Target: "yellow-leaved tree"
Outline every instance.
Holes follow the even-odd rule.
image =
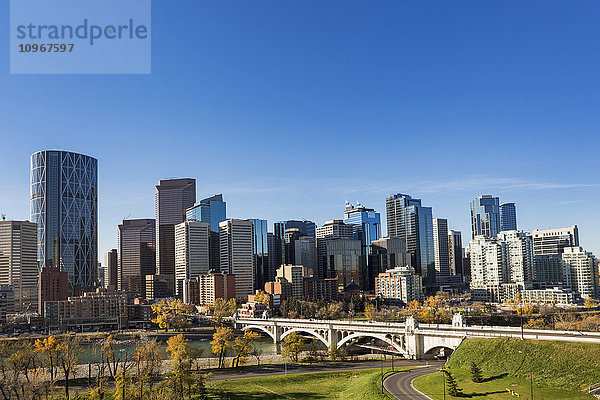
[[[224,368],[224,362],[227,350],[231,349],[233,342],[233,332],[231,328],[225,327],[218,327],[213,335],[213,340],[210,342],[212,347],[211,346],[212,353],[218,357],[218,368]]]
[[[178,330],[183,329],[189,326],[187,308],[181,299],[163,299],[152,305],[152,310],[156,316],[151,321],[159,325],[159,327],[166,330],[173,329]]]

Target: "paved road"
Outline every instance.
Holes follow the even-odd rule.
[[[322,363],[311,365],[305,365],[287,364],[287,374],[293,374],[317,372],[329,372],[344,371],[377,368],[381,367],[381,361],[363,361],[359,362]],[[270,366],[230,372],[226,371],[220,372],[214,372],[210,379],[216,381],[245,378],[250,378],[281,375],[285,373],[284,365]],[[402,360],[394,360],[394,367],[417,367],[426,365],[424,361]],[[391,368],[391,362],[386,360],[383,364],[383,368]]]
[[[394,398],[401,400],[431,400],[431,398],[421,393],[412,386],[412,382],[415,378],[438,371],[443,364],[441,363],[436,363],[429,366],[408,371],[399,372],[389,376],[384,381],[384,387]]]

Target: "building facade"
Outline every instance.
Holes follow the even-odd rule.
[[[172,275],[174,285],[175,265],[175,225],[182,223],[185,219],[185,214],[187,209],[193,206],[196,201],[196,183],[195,179],[187,178],[178,179],[160,180],[155,187],[156,236],[156,273],[160,275]],[[170,290],[174,293],[174,286]]]
[[[316,239],[311,236],[302,236],[295,241],[295,260],[298,265],[302,265],[311,271],[311,275],[314,275],[317,269],[317,254]]]
[[[599,295],[598,290],[599,281],[596,257],[590,252],[585,251],[582,247],[564,247],[562,256],[563,275],[565,279],[565,285],[570,288],[582,298],[585,299],[590,297],[595,298]]]
[[[499,205],[500,221],[500,231],[508,231],[517,230],[516,208],[515,203],[503,203]]]
[[[303,282],[305,277],[310,277],[309,272],[307,268],[301,265],[282,265],[277,271],[276,279],[280,278],[284,279],[291,284],[291,297],[299,300],[303,300]]]
[[[316,228],[317,252],[317,269],[314,273],[314,277],[321,278],[331,277],[328,274],[328,268],[327,243],[332,240],[339,239],[353,239],[353,227],[342,222],[342,220],[328,220],[323,226]]]
[[[235,276],[221,272],[215,272],[211,271],[208,273],[197,277],[199,284],[200,305],[213,305],[218,297],[226,301],[233,298],[236,298],[235,285]]]
[[[436,283],[440,285],[448,282],[450,275],[450,254],[448,232],[448,224],[446,219],[438,218],[433,218],[433,227],[434,249],[435,263]]]
[[[422,290],[422,280],[421,276],[415,273],[414,268],[406,266],[390,269],[385,272],[380,273],[375,280],[375,295],[388,303],[396,304],[401,303],[407,304],[414,300],[420,301],[423,297]]]
[[[26,221],[9,221],[1,220],[0,225],[0,285],[11,285],[14,293],[14,308],[16,312],[36,311],[38,304],[38,273],[37,250],[37,224]]]
[[[254,278],[254,290],[261,290],[269,279],[269,260],[268,235],[268,227],[267,220],[259,219],[252,219],[248,220],[252,223],[252,233]]]
[[[134,219],[132,220],[123,220],[118,227],[118,261],[117,288],[122,291],[146,298],[146,289],[145,276],[156,274],[156,242],[155,229],[156,225],[154,219]]]
[[[56,266],[69,274],[69,292],[74,293],[91,288],[96,281],[98,253],[97,244],[97,219],[98,209],[97,160],[93,157],[66,151],[40,151],[31,156],[31,221],[37,225],[37,258],[40,266]]]
[[[448,243],[450,266],[450,274],[453,276],[463,276],[463,257],[462,238],[461,231],[449,230],[448,233]]]
[[[347,202],[344,212],[344,223],[353,226],[354,235],[354,239],[361,240],[362,246],[362,251],[365,256],[371,254],[371,243],[376,240],[380,239],[382,235],[381,228],[380,214],[373,209],[367,208],[359,203],[355,206]]]
[[[500,208],[499,198],[491,195],[483,195],[478,197],[471,202],[471,212],[472,234],[473,240],[476,236],[495,237],[501,229]]]
[[[183,295],[184,282],[193,279],[200,275],[207,274],[210,269],[210,257],[209,253],[210,223],[187,220],[175,226],[175,268],[176,294],[179,296]]]
[[[105,271],[104,282],[103,286],[108,289],[112,287],[113,289],[117,288],[118,282],[118,249],[111,249],[110,251],[104,254],[104,265]]]
[[[220,270],[225,273],[235,275],[235,288],[236,298],[243,301],[247,300],[247,296],[254,293],[254,258],[253,235],[253,224],[250,220],[228,219],[219,224],[220,232],[220,257],[221,259]]]
[[[186,211],[186,219],[196,221],[210,223],[210,229],[210,268],[214,271],[218,271],[220,267],[220,259],[219,252],[220,248],[219,243],[219,223],[226,219],[226,203],[223,199],[222,194],[218,194],[201,200]]]

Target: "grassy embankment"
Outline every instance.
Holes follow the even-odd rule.
[[[208,383],[213,398],[228,400],[264,400],[285,399],[304,400],[331,399],[348,400],[352,399],[371,400],[382,400],[379,369],[370,369],[340,372],[307,373],[284,376],[279,376],[233,380]]]
[[[466,339],[448,361],[447,367],[458,380],[459,387],[463,389],[463,398],[468,397],[480,399],[511,399],[505,388],[511,389],[526,398],[530,399],[529,358],[534,378],[534,400],[555,399],[593,399],[586,393],[589,385],[600,382],[600,345],[587,343],[526,340],[497,338],[499,339]],[[414,381],[414,386],[434,399],[443,399],[443,385],[441,372],[419,378]],[[472,360],[483,370],[485,383],[472,383],[469,370]],[[447,395],[448,399],[455,398]]]

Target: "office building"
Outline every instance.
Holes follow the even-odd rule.
[[[353,283],[365,291],[367,276],[365,258],[362,254],[361,241],[352,239],[334,239],[326,241],[326,259],[327,263],[326,268],[328,278],[332,278],[337,277],[340,291],[344,291]]]
[[[38,303],[38,274],[37,251],[37,224],[26,221],[11,221],[1,220],[0,225],[0,285],[11,285],[14,293],[14,307],[16,312],[36,311]]]
[[[118,227],[118,252],[119,259],[118,263],[117,284],[117,288],[122,291],[144,298],[146,297],[146,286],[145,277],[156,273],[156,241],[155,230],[156,224],[154,219],[134,219],[130,220],[123,220]]]
[[[276,269],[285,264],[295,264],[294,244],[289,242],[286,250],[286,232],[290,232],[294,231],[299,232],[300,235],[296,235],[297,237],[308,236],[316,238],[316,225],[314,222],[305,220],[287,220],[274,223],[274,231],[272,239],[272,253],[270,250],[270,256],[269,280],[273,280],[276,273]]]
[[[38,313],[43,316],[44,314],[44,305],[46,301],[57,301],[66,300],[68,297],[68,291],[69,277],[67,272],[61,270],[57,267],[53,267],[43,267],[39,275],[39,288],[38,297],[39,301],[38,308]]]
[[[337,278],[327,278],[323,279],[312,277],[305,277],[303,281],[303,296],[305,300],[314,302],[321,301],[330,302],[338,299],[338,282]]]
[[[283,278],[290,283],[292,288],[291,297],[299,300],[303,300],[303,282],[304,278],[310,276],[309,272],[307,268],[301,265],[282,265],[277,271],[276,279],[279,278]]]
[[[499,205],[500,223],[500,231],[508,231],[517,230],[516,209],[515,203],[503,203]]]
[[[183,295],[183,290],[184,282],[206,273],[210,270],[209,244],[210,232],[210,224],[205,222],[200,222],[193,220],[187,220],[175,226],[175,269],[176,293],[179,297]]]
[[[196,183],[195,179],[187,178],[178,179],[160,180],[155,188],[156,233],[156,273],[160,275],[172,275],[174,284],[175,266],[175,245],[174,230],[175,225],[182,223],[185,219],[185,213],[187,209],[193,206],[196,200]],[[174,287],[170,289],[173,294]]]
[[[309,270],[311,275],[313,275],[317,269],[317,252],[316,239],[311,236],[302,236],[295,241],[294,252],[295,250],[295,260],[298,265],[302,265]]]
[[[55,266],[68,273],[70,293],[78,294],[81,290],[91,289],[96,281],[96,264],[98,259],[97,238],[97,217],[98,211],[97,160],[93,157],[66,151],[40,151],[31,156],[31,222],[37,224],[37,257],[39,266]]]
[[[112,249],[108,252],[104,254],[104,259],[105,277],[103,286],[108,289],[109,288],[117,289],[118,279],[118,253],[117,249]]]
[[[423,285],[429,287],[435,287],[435,264],[433,234],[433,220],[431,207],[423,207],[420,199],[413,199],[409,195],[397,193],[399,194],[389,195],[386,199],[386,205],[388,236],[392,237],[396,236],[407,242],[407,250],[411,255],[411,264],[417,273],[421,275],[423,279]]]
[[[599,295],[598,291],[599,279],[597,265],[597,260],[594,255],[590,252],[585,251],[582,247],[567,247],[563,248],[562,258],[563,274],[565,281],[565,285],[570,288],[582,298],[585,299],[590,297],[595,298]]]
[[[370,257],[370,261],[367,266],[367,275],[366,290],[373,291],[375,287],[375,279],[380,273],[393,268],[401,266],[411,265],[411,255],[406,251],[406,242],[398,237],[387,237],[372,242],[372,253]]]
[[[463,276],[463,255],[462,240],[461,231],[449,230],[448,233],[448,243],[450,266],[450,274],[453,276]]]
[[[219,224],[220,232],[220,256],[221,258],[220,271],[229,274],[235,275],[235,288],[236,298],[246,302],[247,296],[254,293],[254,258],[253,235],[253,224],[250,220],[228,219]]]
[[[0,323],[4,324],[7,320],[7,315],[15,313],[15,300],[13,288],[11,285],[0,285]]]
[[[213,305],[218,297],[227,301],[232,298],[236,298],[235,285],[235,276],[221,272],[217,272],[209,271],[209,273],[197,277],[199,284],[200,305]]]
[[[219,252],[220,248],[219,243],[219,223],[226,219],[226,203],[223,199],[222,194],[218,194],[201,200],[186,211],[186,219],[196,221],[209,223],[210,225],[210,262],[210,268],[215,271],[218,271],[220,267],[220,259]]]
[[[473,239],[477,236],[491,237],[495,237],[501,229],[499,198],[488,195],[483,195],[478,197],[471,202],[472,239]]]
[[[286,264],[298,264],[296,261],[296,249],[295,251],[296,241],[302,237],[302,234],[298,228],[290,228],[285,230],[284,242],[285,256]]]
[[[252,240],[253,250],[254,282],[254,290],[262,290],[266,282],[269,281],[269,265],[268,232],[267,221],[260,219],[251,219],[249,220],[252,224]]]
[[[446,219],[438,218],[434,218],[433,222],[434,254],[435,260],[436,283],[440,285],[449,282],[450,272],[450,255],[448,233],[448,224]]]
[[[318,278],[332,277],[334,276],[328,276],[327,265],[328,267],[327,250],[327,243],[332,240],[339,239],[353,239],[353,226],[344,224],[342,220],[328,220],[323,226],[316,228],[317,250],[317,269],[314,273],[314,276]]]
[[[355,206],[347,202],[344,212],[344,223],[353,226],[354,238],[355,239],[361,240],[363,255],[367,256],[367,255],[371,254],[371,244],[372,242],[381,238],[381,227],[380,214],[373,209],[367,208],[359,203]]]
[[[421,276],[415,273],[414,268],[407,266],[403,266],[391,269],[381,273],[375,279],[375,295],[383,300],[387,303],[396,304],[402,303],[407,304],[414,300],[420,301],[422,298],[422,280]]]
[[[148,299],[160,299],[172,297],[173,295],[174,282],[175,276],[170,274],[164,275],[156,274],[151,275],[146,275],[145,279],[146,285],[146,290],[145,297]]]

